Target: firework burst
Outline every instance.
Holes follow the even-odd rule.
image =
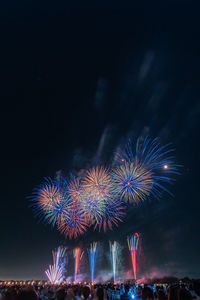
[[[113,170],[113,188],[114,186],[113,194],[121,199],[125,200],[125,202],[134,203],[132,202],[137,203],[141,200],[143,200],[148,196],[149,196],[153,184],[152,179],[152,174],[151,172],[146,170],[140,165],[138,165],[134,163],[126,163],[126,162],[121,165]]]
[[[112,196],[111,187],[111,177],[107,169],[106,169],[102,167],[94,167],[86,172],[86,174],[83,180],[82,187],[82,198],[84,209],[90,221],[99,223],[105,213],[107,204]]]
[[[33,194],[32,200],[33,202],[33,207],[36,215],[37,215],[46,222],[53,225],[54,226],[59,220],[64,211],[65,212],[65,217],[69,219],[68,209],[69,201],[65,191],[58,182],[49,178],[48,178],[37,188],[35,190]]]
[[[165,191],[171,194],[166,185],[172,184],[174,180],[173,175],[179,174],[178,170],[180,166],[174,163],[173,149],[170,148],[170,144],[161,146],[157,139],[144,138],[138,138],[134,151],[130,142],[124,151],[118,151],[115,156],[114,163],[112,169],[97,166],[92,168],[85,172],[81,179],[72,176],[68,182],[60,173],[55,180],[47,179],[34,191],[32,198],[32,205],[36,215],[45,222],[57,227],[61,233],[70,238],[76,238],[87,230],[88,226],[92,226],[96,229],[103,230],[111,229],[123,221],[128,203],[132,203],[137,204],[153,197],[160,198]]]
[[[95,222],[94,229],[99,229],[100,232],[102,228],[103,229],[105,233],[107,229],[112,230],[114,226],[115,227],[118,227],[119,223],[123,221],[125,217],[126,213],[126,207],[122,201],[118,198],[112,199],[114,198],[110,198],[109,202],[106,205],[106,209],[104,214],[101,218],[98,223],[96,223]]]
[[[177,168],[180,167],[173,162],[174,156],[172,156],[173,149],[169,149],[169,144],[161,147],[157,139],[152,140],[148,137],[143,140],[139,138],[136,144],[135,155],[132,149],[132,145],[129,143],[125,151],[117,153],[118,161],[117,166],[113,170],[113,178],[114,196],[122,198],[125,202],[138,203],[145,200],[147,197],[152,196],[159,198],[164,190],[170,193],[165,186],[166,183],[171,183],[175,180],[172,177],[173,174],[178,174]]]
[[[81,193],[81,187],[79,178],[72,177],[68,185],[67,190],[70,201],[67,212],[67,216],[64,210],[59,220],[58,227],[59,231],[70,238],[75,238],[79,235],[83,234],[86,230],[88,225],[81,201],[80,195]],[[68,217],[69,214],[70,217]]]

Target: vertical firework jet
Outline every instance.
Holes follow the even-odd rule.
[[[109,241],[110,250],[110,254],[112,266],[113,275],[114,283],[116,280],[116,275],[117,267],[118,251],[118,244],[115,240],[114,242]]]
[[[79,261],[80,261],[83,255],[83,253],[81,249],[82,248],[75,248],[74,251],[74,258],[75,262],[74,269],[74,281],[76,281],[77,277],[78,269],[79,265]]]
[[[53,265],[49,265],[49,269],[45,271],[46,274],[48,278],[52,284],[59,283],[62,279],[63,277],[62,266],[61,267],[62,259],[63,258],[65,254],[66,248],[60,247],[60,246],[54,251],[52,251],[53,259]]]
[[[58,267],[61,263],[61,261],[65,254],[66,248],[60,246],[56,249],[54,250],[56,251],[52,251],[53,258],[53,262],[55,266],[56,264]]]
[[[130,252],[131,256],[132,265],[134,276],[135,281],[137,278],[137,253],[139,241],[139,235],[140,234],[136,233],[135,234],[128,237],[127,239]]]
[[[93,284],[94,280],[94,274],[96,259],[96,258],[97,242],[94,242],[90,244],[90,248],[88,250],[89,261],[90,265],[91,281]]]

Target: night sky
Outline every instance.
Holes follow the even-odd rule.
[[[39,1],[38,0],[1,2],[1,62],[0,66],[1,128],[1,198],[0,221],[1,234],[0,243],[0,279],[45,278],[44,271],[52,261],[51,250],[63,243],[70,248],[80,243],[85,248],[91,240],[101,240],[105,245],[109,239],[117,239],[125,248],[127,234],[137,231],[141,233],[141,249],[140,262],[141,276],[168,274],[178,276],[200,277],[199,260],[200,247],[199,202],[199,168],[200,90],[199,86],[200,54],[200,44],[199,7],[183,1],[171,4],[167,1]],[[75,242],[66,240],[57,231],[38,223],[34,216],[27,197],[31,195],[33,188],[40,183],[43,177],[53,176],[59,171],[66,173],[88,167],[96,163],[108,163],[115,148],[130,137],[134,140],[140,135],[159,136],[162,143],[172,142],[176,152],[176,162],[183,166],[175,184],[171,188],[174,198],[164,195],[161,201],[148,202],[132,210],[118,230],[104,234],[89,232]]]

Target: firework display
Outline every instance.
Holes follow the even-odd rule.
[[[129,249],[131,255],[131,259],[133,271],[135,281],[137,278],[137,255],[139,240],[139,235],[140,234],[136,233],[135,234],[130,236],[127,238]]]
[[[72,278],[74,278],[74,284],[80,283],[83,279],[85,275],[82,273],[80,273],[80,262],[84,254],[84,249],[79,246],[73,249],[73,253],[70,249],[70,255],[73,254],[74,264],[73,263],[74,271],[73,277],[69,274],[66,274],[66,262],[64,258],[69,255],[69,251],[67,254],[67,248],[60,246],[58,248],[52,251],[53,259],[53,264],[49,265],[49,269],[45,271],[46,274],[51,284],[59,284],[62,282],[69,282],[69,277],[71,282]],[[97,257],[100,261],[102,260],[101,246],[101,242],[91,242],[87,250],[88,256],[85,257],[84,262],[87,266],[82,266],[85,271],[87,267],[88,269],[87,263],[89,264],[90,270],[90,282],[92,286],[99,277],[98,270],[96,271],[95,269]],[[109,241],[110,259],[112,271],[111,275],[106,276],[106,278],[116,283],[121,281],[121,268],[119,268],[121,260],[121,245],[116,241]],[[135,282],[137,279],[137,262],[139,239],[140,237],[138,232],[127,237],[129,251],[130,251],[133,271]],[[98,248],[99,255],[97,256],[97,248]],[[71,264],[72,259],[67,262]],[[87,279],[88,281],[88,276],[86,271]],[[88,257],[88,260],[85,259]]]
[[[134,151],[131,142],[125,148],[118,151],[115,156],[116,158],[109,169],[102,166],[96,166],[84,171],[83,175],[76,177],[71,175],[69,179],[60,176],[56,179],[46,179],[38,188],[34,190],[32,200],[35,213],[40,219],[58,229],[65,237],[76,238],[85,232],[91,226],[95,229],[111,230],[119,225],[119,223],[124,221],[129,204],[135,205],[153,197],[160,198],[165,191],[171,194],[166,185],[173,183],[174,179],[173,175],[178,174],[179,165],[174,163],[173,149],[169,145],[161,146],[157,139],[143,138],[139,137]]]
[[[110,251],[111,262],[112,266],[113,278],[114,282],[116,282],[116,275],[117,267],[118,251],[118,244],[115,240],[114,242],[109,241]]]
[[[95,268],[96,258],[97,246],[97,242],[94,242],[90,244],[90,248],[88,250],[89,261],[90,265],[91,281],[93,284],[94,280],[94,274]]]

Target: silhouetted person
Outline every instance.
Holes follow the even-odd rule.
[[[27,289],[23,290],[19,293],[18,297],[18,300],[39,300],[39,298],[35,290]]]
[[[192,300],[193,298],[190,292],[189,292],[184,286],[180,288],[178,296],[178,300]]]
[[[130,295],[128,294],[129,290],[129,286],[127,285],[126,284],[124,288],[125,292],[125,293],[120,296],[120,299],[123,300],[130,300]]]
[[[82,292],[82,294],[85,300],[89,298],[90,292],[90,288],[88,286],[84,286]]]
[[[142,292],[142,300],[153,300],[153,291],[145,284],[143,289]]]
[[[104,289],[102,287],[98,287],[97,292],[96,290],[96,295],[98,299],[99,300],[103,300],[104,298]]]
[[[167,300],[167,296],[166,296],[164,291],[162,290],[158,290],[157,295],[157,299],[160,300]]]
[[[179,300],[178,296],[179,288],[178,286],[171,286],[170,288],[169,286],[168,293],[168,300]]]
[[[56,300],[65,300],[66,296],[66,293],[64,289],[60,289],[56,291]]]

